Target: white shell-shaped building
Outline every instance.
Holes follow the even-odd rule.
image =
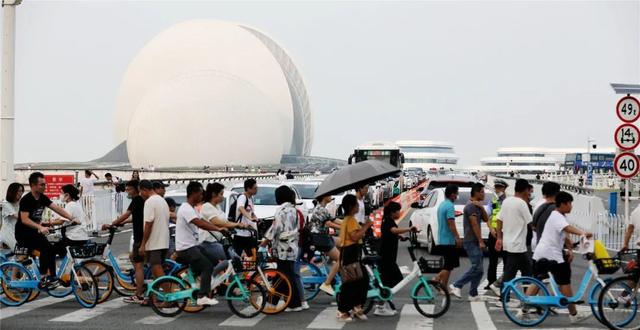
[[[308,156],[312,145],[312,117],[306,90],[301,75],[286,52],[267,35],[253,28],[233,23],[207,20],[192,20],[175,25],[157,35],[142,48],[129,65],[123,79],[117,99],[115,136],[118,144],[125,143],[129,161],[132,167],[183,167],[232,164],[277,164],[285,154]]]

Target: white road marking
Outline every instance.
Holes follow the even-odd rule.
[[[121,308],[130,304],[126,303],[120,298],[116,298],[101,304],[96,305],[94,308],[90,309],[83,308],[70,313],[68,313],[50,320],[50,321],[55,322],[72,322],[77,323],[85,321],[109,312],[116,309]]]
[[[241,318],[235,315],[231,316],[221,323],[220,322],[219,326],[242,327],[252,327],[259,323],[266,315],[261,313],[256,316],[252,318]],[[251,307],[246,307],[249,309],[254,309]]]
[[[328,307],[318,314],[315,318],[307,327],[309,329],[342,329],[345,323],[337,320],[337,315],[338,311],[337,307]]]
[[[492,321],[486,306],[485,302],[470,302],[471,310],[476,323],[478,329],[487,330],[497,330],[494,324]]]
[[[49,297],[28,302],[20,306],[14,307],[7,307],[3,306],[0,310],[0,320],[8,318],[24,313],[31,311],[35,309],[71,299],[76,297],[72,294],[62,298]]]
[[[418,311],[412,304],[405,304],[402,309],[398,323],[397,322],[396,330],[411,330],[416,329],[425,330],[429,330],[433,329],[433,319],[425,317],[421,314]],[[434,305],[421,305],[421,308],[428,313],[433,313]]]
[[[157,315],[152,315],[141,319],[136,321],[135,323],[149,325],[157,325],[166,324],[172,322],[180,317],[182,314],[177,315],[179,316],[171,317],[164,317]]]

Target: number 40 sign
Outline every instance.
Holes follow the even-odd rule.
[[[636,176],[640,168],[638,162],[638,157],[634,153],[630,152],[623,152],[616,156],[614,163],[614,168],[617,174],[622,178],[628,179]]]

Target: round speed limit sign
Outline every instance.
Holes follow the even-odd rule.
[[[615,142],[620,149],[624,150],[628,150],[635,149],[640,143],[640,130],[635,125],[627,123],[621,125],[616,129],[614,137],[615,138]]]
[[[640,118],[640,102],[635,98],[631,96],[626,96],[619,100],[618,104],[617,102],[616,112],[619,119],[627,123],[633,122]]]
[[[640,169],[637,156],[633,153],[629,152],[623,152],[616,156],[614,163],[614,167],[616,174],[622,178],[628,179],[636,176]]]

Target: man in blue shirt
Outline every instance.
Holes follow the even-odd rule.
[[[462,240],[457,231],[455,223],[455,211],[454,202],[458,196],[458,187],[454,185],[450,185],[445,188],[445,201],[439,205],[437,212],[438,220],[438,247],[441,251],[444,258],[444,269],[433,278],[441,283],[443,288],[448,288],[448,282],[451,271],[459,266],[459,257],[457,249],[462,246]]]

